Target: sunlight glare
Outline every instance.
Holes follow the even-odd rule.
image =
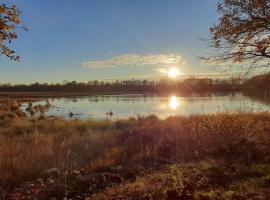
[[[179,76],[180,74],[179,69],[174,67],[175,68],[170,68],[167,73],[168,75],[168,77],[173,78],[175,78]]]
[[[169,107],[173,110],[177,109],[179,107],[180,103],[177,99],[176,96],[171,96],[169,102]]]

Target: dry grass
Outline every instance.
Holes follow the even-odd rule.
[[[270,114],[266,113],[256,114],[247,113],[231,114],[223,114],[187,117],[172,117],[162,120],[154,116],[134,118],[115,122],[105,121],[97,121],[65,120],[60,118],[50,119],[44,117],[35,119],[15,114],[19,110],[10,108],[5,112],[12,112],[12,116],[5,115],[0,124],[0,186],[4,188],[13,188],[28,180],[32,180],[43,176],[45,170],[52,168],[63,170],[84,169],[91,173],[102,173],[114,170],[132,169],[140,172],[135,175],[139,177],[135,182],[131,180],[97,195],[96,199],[119,199],[115,195],[123,194],[123,199],[132,199],[136,196],[140,199],[173,199],[170,195],[176,195],[175,199],[184,194],[184,188],[189,187],[194,183],[200,181],[202,177],[207,177],[207,181],[201,189],[198,185],[193,187],[192,191],[188,191],[189,198],[206,199],[215,199],[219,195],[224,199],[230,199],[226,195],[233,195],[230,190],[236,191],[252,182],[252,188],[261,188],[259,182],[263,180],[268,188],[269,172],[253,179],[250,174],[246,176],[238,171],[248,170],[250,166],[268,166],[270,162]],[[216,171],[204,171],[201,166],[202,162],[210,163],[215,166],[221,174],[216,174]],[[249,186],[236,196],[248,194]],[[198,176],[193,180],[191,175],[198,172]],[[228,176],[224,183],[222,177],[226,176],[226,172]],[[227,184],[233,180],[236,185]],[[187,164],[193,166],[191,171]],[[232,171],[232,166],[238,173]]]
[[[26,119],[14,119],[11,126],[0,128],[0,168],[1,174],[9,175],[11,174],[15,177],[37,177],[45,170],[54,167],[62,169],[67,168],[76,168],[84,166],[95,159],[110,141],[100,132],[104,130],[104,122],[82,122],[77,120],[71,121],[66,121],[62,119],[56,119],[50,120],[48,119],[35,121],[30,121]],[[110,123],[106,123],[106,128],[110,128]]]
[[[156,199],[167,200],[230,200],[244,200],[249,199],[264,200],[269,199],[270,192],[269,189],[270,184],[269,179],[270,171],[270,167],[266,165],[254,165],[251,167],[239,167],[235,170],[235,166],[217,165],[213,163],[202,162],[195,165],[171,165],[161,172],[155,172],[140,178],[133,182],[129,182],[109,188],[102,192],[88,199],[101,200],[143,200],[147,199],[152,200]]]

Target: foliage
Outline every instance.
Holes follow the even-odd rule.
[[[18,27],[21,22],[20,18],[21,12],[15,5],[11,6],[10,7],[4,4],[3,4],[1,5],[0,6],[0,53],[5,56],[12,60],[19,61],[20,57],[16,55],[14,50],[13,50],[8,46],[13,40],[17,39],[17,34],[16,32],[17,28],[24,28],[22,29],[26,30],[28,29],[25,27]]]
[[[243,84],[243,90],[244,94],[248,95],[248,96],[257,100],[265,103],[269,103],[270,91],[270,73],[266,73],[264,74],[258,75],[246,80],[245,81]]]
[[[39,95],[43,95],[40,92],[46,92],[56,95],[63,95],[63,93],[93,93],[97,94],[102,92],[103,93],[159,93],[180,92],[178,93],[188,94],[194,92],[194,93],[215,92],[222,92],[239,90],[241,86],[241,80],[232,78],[233,79],[220,79],[198,78],[189,78],[184,80],[174,80],[162,79],[158,81],[144,80],[127,80],[108,82],[95,80],[86,82],[79,82],[73,81],[60,84],[58,83],[54,84],[42,83],[36,83],[27,85],[21,84],[14,85],[6,84],[0,84],[0,92],[38,92]],[[42,93],[46,97],[46,93]]]
[[[248,169],[244,167],[236,170],[229,166],[224,166],[208,163],[206,168],[201,162],[197,164],[183,165],[169,165],[162,173],[156,172],[144,177],[139,178],[135,181],[122,184],[122,186],[116,185],[100,193],[89,199],[103,200],[108,199],[130,200],[134,199],[141,200],[147,199],[148,200],[175,200],[179,199],[190,200],[234,200],[257,199],[268,199],[268,194],[267,190],[263,190],[259,191],[257,184],[267,176],[261,175],[256,179],[251,176],[247,175],[244,176],[241,170],[245,171]],[[226,185],[213,177],[224,176],[227,181]],[[216,167],[219,170],[211,170]],[[267,167],[264,165],[260,165],[260,167]]]
[[[206,59],[213,61],[218,61],[225,62],[227,61],[235,63],[250,63],[249,71],[258,66],[263,67],[269,67],[270,49],[270,4],[269,0],[221,0],[218,5],[218,12],[220,16],[218,23],[212,26],[210,30],[212,34],[211,46],[215,49],[215,54]]]

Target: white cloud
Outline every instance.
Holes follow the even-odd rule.
[[[125,54],[105,60],[95,60],[87,61],[82,63],[82,66],[91,69],[95,69],[112,67],[127,66],[137,67],[142,66],[153,66],[171,64],[179,64],[183,63],[182,58],[179,54],[150,54],[146,55],[132,54]]]

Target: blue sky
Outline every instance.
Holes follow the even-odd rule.
[[[199,38],[209,36],[209,28],[218,18],[216,11],[217,0],[42,0],[5,0],[9,4],[16,4],[22,11],[22,22],[29,28],[28,32],[19,31],[19,39],[13,43],[16,52],[23,58],[19,64],[2,57],[0,59],[0,82],[20,83],[41,82],[60,82],[67,80],[86,81],[96,79],[108,80],[113,79],[142,78],[159,78],[163,75],[160,69],[176,66],[184,73],[189,74],[213,73],[210,68],[198,60],[197,56],[207,52],[207,47]],[[156,62],[156,60],[167,56],[169,59],[181,56],[181,61],[167,63],[166,61]],[[132,62],[134,66],[127,64],[131,56],[137,58]]]

